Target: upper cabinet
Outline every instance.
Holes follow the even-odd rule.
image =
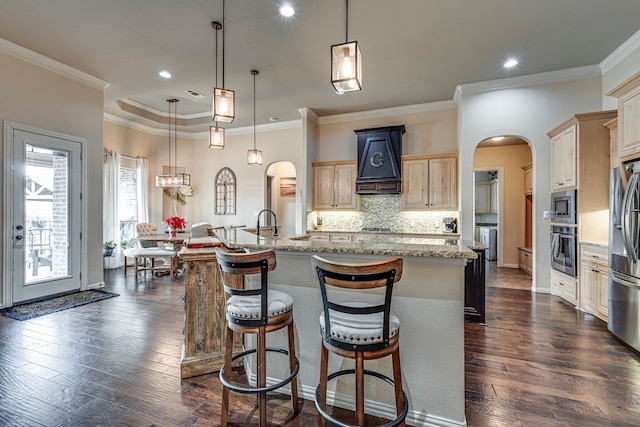
[[[402,209],[407,210],[452,209],[457,209],[457,153],[443,155],[413,156],[402,156]]]
[[[572,188],[576,187],[576,125],[571,125],[566,128],[558,132],[551,140],[551,148],[552,154],[551,167],[552,189],[554,191]]]
[[[618,98],[618,110],[619,114],[618,135],[618,153],[621,161],[629,160],[640,156],[640,73],[638,73],[608,93],[607,95]]]
[[[497,185],[497,180],[482,182],[475,182],[475,214],[484,214],[497,213],[498,209]]]
[[[313,197],[315,210],[356,210],[358,207],[358,197],[355,192],[355,183],[357,171],[357,166],[355,161],[340,161],[336,162],[313,162],[314,182],[314,192]]]
[[[590,113],[576,114],[547,133],[552,141],[551,173],[552,177],[552,191],[571,189],[577,189],[578,193],[576,210],[579,240],[608,241],[609,178],[610,162],[610,130],[603,125],[617,116],[616,110]]]
[[[533,171],[532,167],[532,163],[530,163],[522,167],[522,169],[524,173],[524,193],[525,195],[529,195],[533,193],[533,177],[532,175]]]

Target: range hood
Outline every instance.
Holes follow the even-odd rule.
[[[358,172],[356,180],[356,194],[397,194],[401,192],[401,170],[402,136],[405,132],[405,125],[394,126],[357,130],[353,131],[357,134],[357,154]]]

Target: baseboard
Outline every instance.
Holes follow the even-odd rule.
[[[96,289],[105,287],[105,282],[99,282],[97,283],[89,284],[87,288],[88,289]]]

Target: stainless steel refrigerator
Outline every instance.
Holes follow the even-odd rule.
[[[608,329],[634,349],[640,351],[640,218],[640,159],[623,164],[621,168],[611,169],[610,184],[609,276],[609,296]]]

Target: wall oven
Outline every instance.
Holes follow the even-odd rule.
[[[577,244],[576,227],[560,226],[551,226],[551,267],[573,277],[577,277]]]
[[[551,200],[551,223],[572,224],[576,224],[576,208],[577,206],[576,201],[577,191],[575,190],[569,190],[552,193]]]

